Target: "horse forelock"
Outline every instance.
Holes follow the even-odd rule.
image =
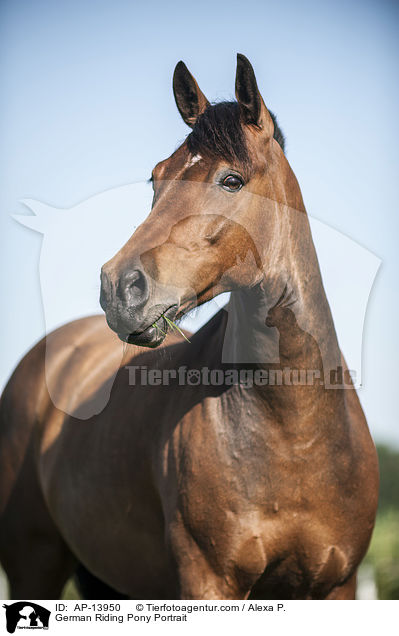
[[[188,149],[192,155],[209,155],[235,162],[248,167],[251,165],[251,158],[247,146],[240,114],[239,103],[232,101],[225,101],[209,105],[198,118],[191,133],[187,138]],[[269,110],[274,126],[274,137],[284,152],[285,146],[285,139],[274,114]]]

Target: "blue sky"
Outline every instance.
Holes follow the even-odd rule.
[[[376,440],[399,442],[396,396],[397,317],[398,157],[398,4],[393,2],[342,1],[314,2],[207,2],[136,3],[123,1],[57,3],[45,1],[3,1],[1,5],[0,61],[0,84],[3,98],[0,107],[1,146],[0,201],[1,258],[0,283],[2,296],[0,382],[2,386],[19,358],[45,331],[38,272],[41,237],[14,222],[10,214],[27,212],[19,201],[26,197],[66,209],[104,190],[148,178],[154,163],[170,154],[189,131],[177,114],[171,88],[172,71],[179,58],[184,60],[210,100],[229,98],[234,95],[235,53],[242,52],[252,61],[265,102],[276,113],[287,138],[287,156],[299,180],[308,212],[363,245],[383,261],[370,298],[364,333],[364,386],[359,393]]]

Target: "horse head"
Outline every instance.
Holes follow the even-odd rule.
[[[154,191],[152,208],[148,217],[116,255],[102,267],[100,300],[110,327],[126,342],[152,347],[161,343],[172,320],[221,293],[256,286],[272,268],[277,257],[276,240],[282,235],[279,229],[283,207],[304,208],[296,180],[284,155],[282,134],[260,95],[252,66],[243,55],[238,55],[235,90],[237,101],[210,104],[182,61],[178,63],[174,72],[173,87],[177,107],[183,119],[192,130],[184,142],[172,155],[155,166],[151,179]]]

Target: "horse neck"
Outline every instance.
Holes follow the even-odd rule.
[[[262,280],[251,289],[244,289],[232,294],[228,308],[228,319],[223,350],[223,363],[254,364],[258,368],[273,373],[278,383],[284,371],[283,386],[266,384],[260,388],[253,387],[258,399],[286,422],[292,414],[295,427],[301,416],[308,419],[309,413],[315,414],[318,408],[334,413],[343,403],[343,392],[325,388],[341,363],[341,355],[330,310],[324,289],[306,211],[296,211],[282,216],[276,235],[280,238],[273,244],[273,257],[266,267]],[[264,321],[283,294],[292,292],[295,303],[285,310],[283,301],[275,326],[267,327]],[[300,384],[286,386],[299,374],[302,380]],[[306,387],[302,383],[306,376]],[[318,381],[318,375],[323,383]]]

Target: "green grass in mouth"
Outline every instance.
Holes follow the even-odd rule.
[[[172,329],[178,331],[183,337],[186,341],[190,343],[190,341],[185,335],[178,325],[163,314],[161,315],[164,319]],[[152,327],[154,327],[166,336],[166,332],[161,329],[156,323],[153,323]]]

